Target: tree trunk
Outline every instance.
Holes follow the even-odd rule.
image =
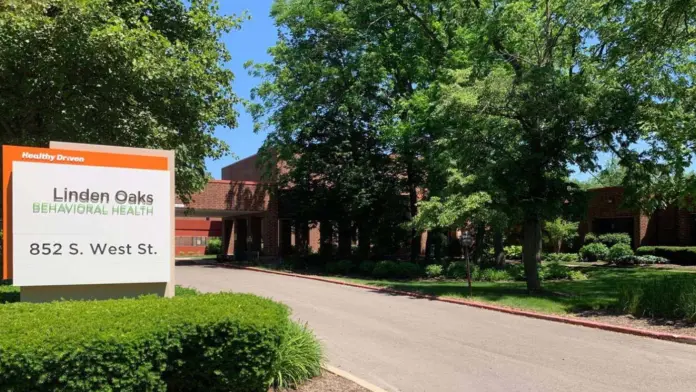
[[[493,237],[494,243],[494,251],[495,265],[499,267],[504,266],[505,260],[504,245],[504,241],[503,230],[496,228],[493,233],[494,239]]]
[[[358,230],[358,250],[359,256],[361,260],[365,260],[369,259],[370,254],[371,236],[370,230],[369,223],[364,221],[360,223]]]
[[[538,267],[541,257],[542,236],[541,226],[541,222],[538,216],[534,215],[526,217],[523,226],[523,260],[527,284],[528,292],[537,292],[541,290],[541,286],[539,278]]]
[[[333,255],[333,226],[331,221],[326,220],[322,220],[319,225],[320,237],[320,248],[319,252],[323,260],[330,260]]]
[[[557,246],[557,250],[556,253],[561,253],[562,245],[562,240],[558,240]]]
[[[409,209],[410,217],[412,218],[416,216],[418,212],[417,204],[418,200],[417,190],[414,170],[412,162],[409,162],[407,166],[407,178],[409,194]],[[410,258],[412,262],[415,262],[420,255],[421,243],[421,237],[416,229],[411,229],[411,241]]]
[[[339,222],[339,244],[338,249],[339,257],[343,259],[348,259],[351,257],[352,247],[352,237],[351,222],[347,220],[342,220],[344,221]]]
[[[475,236],[474,241],[475,239],[475,246],[473,254],[473,260],[477,265],[482,266],[483,264],[483,258],[484,254],[483,254],[485,246],[484,241],[485,243],[485,235],[486,223],[480,223],[476,228]]]

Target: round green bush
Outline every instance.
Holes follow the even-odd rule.
[[[366,276],[371,276],[376,265],[377,264],[373,261],[369,260],[365,260],[360,263],[359,268],[360,273]]]
[[[372,272],[372,276],[379,279],[384,279],[394,277],[398,268],[396,262],[388,260],[384,260],[377,263],[374,268]]]
[[[326,271],[328,274],[341,275],[348,275],[353,272],[354,266],[353,262],[349,260],[339,260],[341,261],[331,262],[327,263],[326,267]]]
[[[629,245],[622,243],[617,243],[610,248],[609,251],[608,257],[607,257],[609,261],[613,261],[626,256],[632,256],[634,253],[632,249]]]
[[[584,244],[589,244],[598,242],[598,238],[596,234],[592,233],[587,233],[584,238]]]
[[[626,233],[609,233],[607,234],[603,234],[598,237],[598,241],[604,244],[608,247],[611,247],[617,244],[622,244],[631,245],[632,239],[630,235]]]
[[[0,389],[4,391],[69,391],[80,392],[103,391],[225,391],[254,392],[267,390],[278,358],[278,349],[290,321],[287,307],[269,300],[246,294],[207,294],[177,297],[168,299],[154,297],[101,301],[68,301],[39,304],[25,303],[0,305]]]
[[[582,247],[579,252],[583,260],[588,261],[593,261],[602,260],[606,258],[609,254],[609,250],[605,244],[599,243],[592,243]]]
[[[421,275],[421,271],[420,267],[416,264],[411,262],[400,262],[396,264],[396,269],[394,273],[394,277],[402,279],[413,279],[417,278]]]
[[[466,262],[455,262],[450,264],[447,269],[447,277],[453,279],[465,279],[467,276],[467,271]]]
[[[208,239],[208,242],[206,247],[205,254],[210,255],[218,255],[222,253],[222,242],[221,238],[217,237],[212,237]]]
[[[425,267],[425,275],[429,278],[438,278],[442,277],[443,273],[443,269],[444,270],[442,265],[434,264],[432,264]]]
[[[522,258],[522,246],[520,245],[512,245],[504,247],[504,254],[505,252],[507,258],[517,260]]]

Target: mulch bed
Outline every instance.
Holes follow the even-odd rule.
[[[587,311],[576,314],[576,317],[597,322],[633,328],[653,331],[657,332],[675,334],[689,336],[696,336],[696,325],[680,320],[637,318],[635,316],[622,314],[613,314],[608,312],[596,311]]]
[[[348,380],[329,372],[323,372],[321,376],[313,379],[304,384],[294,391],[303,392],[369,392],[368,390]]]

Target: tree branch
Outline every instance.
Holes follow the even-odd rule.
[[[431,39],[442,52],[446,52],[446,49],[440,41],[435,34],[428,26],[424,19],[419,16],[413,9],[405,4],[403,0],[396,0],[397,4],[398,4],[413,18],[418,22],[425,32],[427,36]]]

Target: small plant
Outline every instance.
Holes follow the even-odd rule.
[[[328,274],[343,275],[348,275],[352,273],[355,267],[352,261],[348,260],[339,260],[341,261],[327,263],[326,267],[326,271]]]
[[[222,242],[221,238],[217,237],[212,237],[208,239],[208,243],[206,247],[205,254],[212,255],[217,255],[222,253]]]
[[[433,279],[442,277],[443,273],[443,266],[441,265],[436,264],[432,264],[425,267],[425,275],[429,278]]]
[[[648,255],[644,256],[636,255],[629,255],[623,256],[617,258],[611,261],[616,265],[622,266],[641,265],[664,264],[670,262],[665,258],[654,256]]]
[[[605,244],[599,243],[592,243],[582,247],[580,250],[580,255],[584,261],[592,261],[603,260],[609,255],[609,250]]]
[[[631,245],[632,239],[630,235],[626,233],[609,233],[607,234],[603,234],[598,237],[598,241],[604,244],[608,247],[611,247],[617,244],[622,244]]]
[[[374,268],[375,270],[376,263],[373,261],[369,260],[365,260],[360,263],[359,268],[360,273],[366,276],[371,276],[373,273]]]
[[[394,272],[394,277],[402,279],[412,279],[417,278],[421,275],[421,271],[420,267],[416,264],[411,262],[401,262],[396,264],[396,268]]]
[[[516,281],[523,281],[526,279],[523,264],[519,263],[520,264],[510,264],[506,266],[506,270],[512,279]]]
[[[465,262],[454,262],[449,265],[447,269],[447,276],[452,279],[466,279],[467,275],[467,267]]]
[[[491,282],[510,281],[514,280],[512,276],[506,270],[502,270],[493,268],[488,268],[479,271],[477,275],[477,281]]]
[[[522,246],[520,245],[512,245],[504,247],[504,252],[507,256],[507,258],[511,259],[518,260],[522,258]]]
[[[277,354],[277,359],[272,374],[273,378],[270,384],[275,388],[284,390],[296,387],[303,382],[321,374],[321,367],[324,361],[323,352],[321,345],[313,333],[307,326],[294,322],[290,322],[282,335]]]
[[[634,254],[633,251],[629,245],[622,243],[618,243],[610,247],[609,252],[607,257],[609,261],[613,261],[619,259],[620,257],[631,256]]]
[[[175,285],[175,296],[191,296],[200,295],[200,293],[197,289],[193,288],[185,287],[177,285],[176,287]]]
[[[558,263],[554,262],[555,263],[547,263],[543,265],[540,269],[540,277],[544,280],[563,280],[568,278],[571,269]]]
[[[372,276],[379,279],[384,279],[389,278],[395,276],[398,267],[396,262],[388,260],[384,260],[377,263],[374,267],[372,272]]]
[[[586,275],[580,271],[574,270],[572,270],[568,272],[567,278],[572,281],[583,281],[588,279],[587,275]]]

